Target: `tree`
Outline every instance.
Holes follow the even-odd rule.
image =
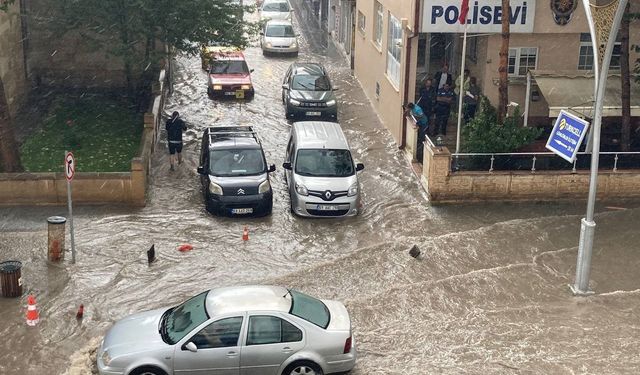
[[[19,172],[23,170],[21,163],[19,151],[15,140],[15,136],[4,89],[4,85],[1,76],[0,78],[0,157],[2,161],[2,167],[4,172]]]
[[[498,119],[499,123],[503,123],[507,112],[507,107],[509,102],[508,97],[508,62],[509,52],[510,30],[510,0],[502,0],[502,17],[501,21],[502,25],[502,31],[501,35],[502,39],[500,52],[499,54],[500,58],[499,73],[499,90],[498,113]]]
[[[128,92],[133,95],[136,75],[148,71],[159,63],[164,55],[164,49],[156,47],[167,45],[174,51],[195,54],[199,52],[200,46],[213,43],[226,46],[246,47],[250,37],[257,32],[257,25],[243,20],[243,11],[251,9],[227,0],[194,0],[186,1],[164,0],[60,0],[52,3],[57,14],[50,19],[55,29],[63,33],[76,32],[86,41],[94,46],[122,59]]]
[[[627,3],[624,16],[622,22],[620,31],[621,39],[621,53],[620,58],[621,80],[622,119],[621,130],[621,145],[622,151],[629,151],[630,146],[631,104],[630,79],[630,73],[629,50],[630,52],[629,39],[630,11],[630,3]]]
[[[4,172],[19,172],[23,170],[18,147],[15,138],[12,122],[4,89],[4,84],[0,75],[0,158],[2,162],[2,168]],[[0,11],[7,12],[9,5],[13,4],[15,0],[0,0]]]

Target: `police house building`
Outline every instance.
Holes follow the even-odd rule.
[[[510,0],[510,10],[503,11],[500,0],[470,0],[466,26],[468,31],[465,67],[476,80],[483,94],[495,105],[498,100],[499,69],[502,16],[509,16],[511,31],[508,64],[509,86],[509,101],[518,106],[525,122],[530,126],[550,127],[562,108],[569,108],[588,120],[593,114],[591,109],[594,90],[593,70],[594,56],[588,25],[581,0]],[[425,79],[433,77],[446,63],[454,83],[461,71],[464,25],[458,22],[462,0],[356,0],[356,12],[354,73],[360,82],[378,114],[399,145],[404,146],[406,122],[401,105],[417,100],[418,92]],[[621,115],[620,82],[620,43],[617,43],[613,54],[604,113],[605,133],[607,124],[618,122]],[[640,87],[632,81],[631,108],[633,120],[637,122],[640,115]],[[630,45],[640,45],[640,22],[631,22]],[[632,49],[630,56],[631,67],[640,55]],[[640,2],[633,1],[631,11],[640,12]],[[608,4],[611,0],[597,2],[599,6]],[[451,115],[450,126],[456,121]]]

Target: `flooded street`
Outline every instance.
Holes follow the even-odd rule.
[[[22,260],[25,292],[36,295],[41,320],[36,328],[24,323],[26,299],[0,298],[0,374],[89,374],[95,371],[95,350],[107,329],[117,320],[131,313],[172,305],[211,287],[250,284],[275,284],[294,288],[318,297],[344,301],[351,314],[359,358],[353,374],[636,374],[640,372],[640,227],[640,204],[623,201],[599,206],[591,279],[596,295],[588,298],[573,298],[567,285],[573,283],[581,218],[587,201],[560,203],[432,206],[389,132],[381,124],[341,54],[304,15],[300,0],[295,1],[301,37],[300,60],[324,63],[338,89],[339,118],[356,160],[367,167],[359,175],[364,204],[363,215],[346,220],[313,220],[296,218],[290,213],[282,166],[290,123],[285,120],[280,81],[295,58],[264,57],[256,44],[245,51],[257,94],[248,102],[210,100],[206,95],[207,75],[200,67],[200,57],[177,57],[174,89],[164,113],[179,111],[188,125],[183,162],[176,171],[170,171],[164,131],[154,155],[146,208],[74,207],[77,264],[70,264],[70,252],[62,265],[46,264],[46,217],[56,214],[66,216],[66,207],[16,207],[0,209],[0,260]],[[268,163],[278,166],[272,177],[274,204],[272,216],[256,219],[214,217],[205,211],[197,168],[202,131],[210,125],[253,125],[262,140]],[[158,260],[148,267],[145,251],[154,243]],[[415,260],[407,252],[416,243],[423,255]],[[85,308],[84,320],[77,322],[74,316],[81,302]],[[187,242],[195,249],[184,254],[176,249]],[[243,226],[249,226],[250,241],[242,242]]]

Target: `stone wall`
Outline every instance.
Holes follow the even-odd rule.
[[[515,171],[471,172],[466,171],[452,173],[451,168],[452,155],[446,147],[436,147],[425,144],[423,171],[421,182],[427,192],[431,202],[438,203],[485,201],[525,201],[586,200],[589,188],[589,171]],[[616,171],[599,171],[597,194],[599,199],[640,198],[640,170],[620,170]]]
[[[22,29],[19,1],[17,1],[12,5],[10,5],[7,12],[0,11],[0,79],[2,79],[9,109],[11,115],[14,116],[26,99],[28,88],[25,71]]]

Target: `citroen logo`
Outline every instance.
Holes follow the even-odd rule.
[[[245,191],[241,188],[239,190],[238,188],[237,195],[245,195]]]
[[[325,195],[326,199],[329,200],[331,199],[332,195],[331,191],[326,191],[324,195]]]

